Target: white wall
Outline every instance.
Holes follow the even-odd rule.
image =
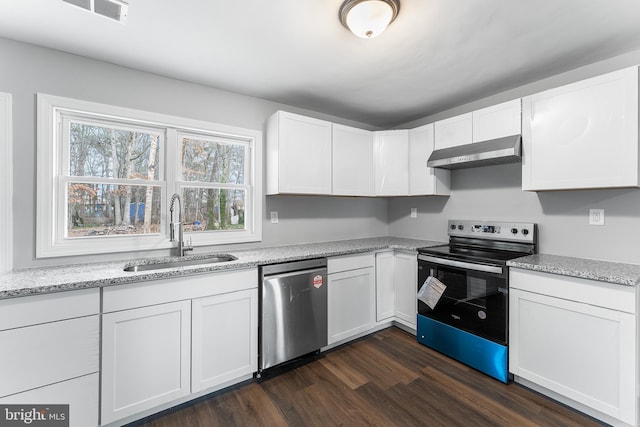
[[[264,131],[263,127],[266,118],[278,109],[286,110],[346,124],[371,129],[370,126],[259,99],[210,88],[35,46],[0,38],[0,92],[13,93],[14,169],[14,235],[13,254],[14,268],[19,268],[125,258],[152,255],[168,255],[168,251],[151,253],[121,254],[35,260],[36,124],[36,93],[44,93],[174,115]],[[268,196],[266,200],[262,245],[276,245],[301,241],[308,242],[387,235],[387,202],[383,199],[345,199],[278,197]],[[281,222],[274,226],[267,220],[270,210],[279,210]]]
[[[389,233],[394,236],[420,238],[447,242],[447,219],[507,220],[511,221],[534,222],[539,223],[539,252],[543,253],[640,264],[640,189],[616,189],[544,192],[521,192],[521,171],[519,163],[458,170],[452,172],[451,196],[407,198],[392,199],[389,204]],[[605,208],[605,226],[588,226],[588,208]],[[412,220],[409,215],[411,207],[418,208],[418,218]]]

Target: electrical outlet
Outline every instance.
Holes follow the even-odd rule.
[[[413,218],[417,218],[417,208],[411,208],[410,213],[410,217]]]
[[[276,224],[279,222],[278,213],[277,211],[271,211],[270,214],[271,222],[272,224]]]
[[[589,224],[592,225],[604,225],[605,223],[605,216],[604,209],[589,209]]]

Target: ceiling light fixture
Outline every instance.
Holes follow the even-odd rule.
[[[374,38],[383,32],[387,27],[397,17],[400,7],[399,0],[345,0],[340,9],[339,13],[339,17],[342,24],[357,36],[363,38]]]

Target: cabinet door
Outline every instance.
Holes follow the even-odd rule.
[[[328,344],[332,344],[355,336],[360,333],[368,331],[373,328],[375,316],[374,310],[375,304],[375,292],[374,271],[372,267],[328,275]]]
[[[331,123],[325,121],[281,111],[268,121],[267,150],[267,194],[287,193],[292,194],[331,194]]]
[[[394,267],[395,259],[393,250],[386,252],[381,252],[376,254],[376,320],[379,322],[391,319],[394,315],[395,309]]]
[[[395,252],[394,276],[395,294],[395,315],[398,321],[412,328],[416,328],[417,304],[417,257],[416,253],[402,252]]]
[[[524,190],[547,190],[638,186],[638,70],[636,66],[540,93],[523,99],[523,155],[522,184]]]
[[[442,169],[431,168],[427,167],[427,161],[434,149],[434,124],[430,124],[409,130],[409,195],[449,195],[450,171]]]
[[[435,122],[434,129],[435,139],[434,143],[436,149],[440,149],[463,145],[472,143],[472,113],[467,113],[447,119]]]
[[[521,134],[521,98],[503,103],[472,112],[473,124],[473,142],[479,142],[508,136]]]
[[[103,319],[102,352],[102,386],[101,423],[106,424],[190,394],[190,343],[191,301],[182,301],[104,314]]]
[[[333,133],[332,142],[332,169],[333,177],[332,181],[333,189],[332,194],[336,195],[357,196],[374,196],[374,189],[373,132],[356,128],[333,124],[332,129]]]
[[[636,334],[635,316],[631,314],[510,288],[509,367],[514,374],[589,407],[630,424],[636,423]]]
[[[409,152],[408,149],[408,130],[397,130],[395,131],[383,131],[375,133],[375,151],[374,155],[375,163],[375,194],[378,196],[408,196],[409,186],[408,159]]]
[[[257,289],[254,289],[192,300],[192,393],[220,386],[233,380],[257,371],[257,367],[258,293]]]

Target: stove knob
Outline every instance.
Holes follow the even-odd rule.
[[[511,231],[511,233],[515,235],[515,234],[519,233],[518,232],[517,228],[512,228]]]
[[[456,228],[456,225],[454,224],[453,224],[449,227],[453,230],[457,229]]]
[[[464,230],[464,226],[462,225],[458,225],[458,230]]]
[[[525,235],[525,236],[529,234],[529,230],[527,229],[522,229],[522,234]]]

